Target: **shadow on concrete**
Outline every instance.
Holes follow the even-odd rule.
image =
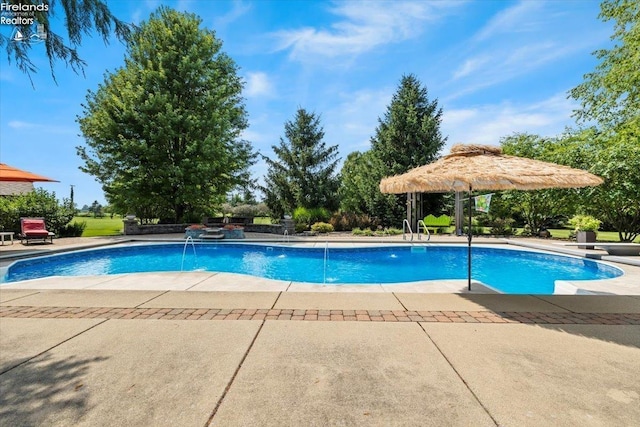
[[[596,339],[602,341],[616,344],[628,347],[636,348],[640,349],[640,325],[586,325],[582,324],[578,325],[537,324],[536,324],[530,326],[535,326],[554,331],[567,333],[581,337]]]
[[[526,323],[533,327],[539,327],[584,337],[597,339],[603,341],[630,347],[640,348],[640,325],[609,325],[600,323],[596,324],[592,324],[585,320],[585,323],[557,324],[547,323]],[[531,302],[533,305],[537,301],[548,303],[547,301],[540,299],[543,295],[495,295],[490,297],[480,294],[459,294],[459,296],[482,306],[488,310],[498,313],[509,312],[507,311],[527,312],[527,310],[521,308],[517,310],[506,310],[501,300],[503,296],[505,300],[519,297],[532,298]],[[601,296],[595,295],[582,295],[581,298],[608,298],[604,292]],[[627,296],[613,295],[614,298],[628,298],[637,300],[637,296]],[[553,304],[559,307],[558,312],[569,309],[559,304]],[[535,312],[539,311],[536,307],[532,306],[529,312]],[[569,314],[581,315],[581,312],[573,312],[569,310]],[[602,313],[595,311],[606,318],[608,313]],[[640,299],[637,306],[640,308]]]
[[[88,409],[89,388],[84,384],[84,380],[91,366],[107,359],[103,357],[87,358],[71,357],[64,359],[56,359],[48,353],[5,372],[0,377],[0,424],[8,426],[31,426],[53,424],[58,425],[51,417],[56,418],[64,413],[63,419],[79,419]],[[4,366],[11,366],[18,365],[21,361],[10,361]]]

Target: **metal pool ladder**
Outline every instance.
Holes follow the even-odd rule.
[[[413,241],[414,234],[412,230],[408,220],[404,218],[403,223],[403,240],[406,240],[407,229],[410,236],[410,241]],[[430,233],[423,220],[419,220],[418,222],[418,226],[417,233],[418,240],[421,240],[421,236],[420,231],[421,227],[425,229],[426,231],[427,236],[427,240],[430,240]]]
[[[427,237],[427,241],[431,240],[430,239],[430,234],[429,230],[423,220],[418,220],[418,227],[417,232],[418,240],[421,240],[421,236],[420,234],[421,226],[426,231]]]
[[[410,235],[410,241],[413,241],[413,232],[410,225],[409,221],[406,219],[404,219],[403,222],[403,240],[406,240],[406,233],[408,229],[408,231]]]

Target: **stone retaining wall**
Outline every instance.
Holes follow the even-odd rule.
[[[191,224],[164,224],[140,225],[136,219],[130,220],[124,219],[124,235],[168,234],[175,233],[185,233],[185,228]],[[265,233],[270,234],[283,235],[286,229],[291,236],[296,231],[292,220],[283,220],[283,224],[254,224],[238,223],[240,224],[229,223],[232,225],[237,225],[243,227],[245,232]],[[223,226],[230,224],[218,223],[208,223],[207,226],[212,228],[216,227],[223,228]]]
[[[130,220],[123,220],[124,226],[124,235],[135,235],[158,234],[184,233],[186,227],[191,224],[162,224],[144,225],[140,225],[136,219]]]

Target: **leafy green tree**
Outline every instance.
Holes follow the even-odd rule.
[[[347,165],[351,170],[342,169],[347,178],[342,184],[342,191],[349,199],[343,205],[344,209],[358,206],[367,211],[362,212],[378,218],[384,225],[399,225],[404,217],[406,208],[406,195],[384,195],[380,193],[379,184],[381,178],[406,172],[413,168],[430,163],[436,159],[447,139],[441,136],[440,127],[442,116],[442,109],[438,107],[437,100],[429,101],[427,90],[414,75],[402,76],[397,92],[394,95],[384,117],[380,119],[374,135],[371,140],[372,147],[369,154],[364,154],[367,164],[373,165],[373,169],[353,167],[358,160],[357,156]],[[427,210],[438,212],[442,195],[432,194],[425,197]],[[357,173],[362,173],[363,177],[358,177]]]
[[[514,214],[523,218],[526,224],[530,226],[533,233],[537,234],[542,227],[551,227],[555,223],[576,212],[578,200],[578,191],[570,189],[548,189],[546,190],[524,191],[506,191],[500,194],[499,198],[503,205],[502,209],[510,210]],[[571,160],[576,160],[576,154],[573,150],[569,150],[557,140],[526,133],[516,133],[500,140],[502,149],[505,154],[562,164],[574,166],[577,164]]]
[[[30,52],[33,47],[39,45],[30,38],[34,36],[44,44],[49,62],[52,75],[55,82],[54,65],[57,60],[61,60],[76,72],[83,72],[86,62],[79,57],[77,49],[80,45],[84,36],[94,30],[101,36],[104,42],[108,44],[112,29],[117,37],[124,42],[130,34],[132,27],[115,17],[111,12],[103,0],[63,0],[59,2],[55,0],[48,1],[36,0],[6,0],[2,2],[10,7],[21,5],[28,8],[35,8],[33,22],[27,17],[14,25],[15,29],[20,32],[26,41],[16,41],[4,35],[0,35],[0,46],[6,47],[8,62],[14,61],[18,69],[27,75],[31,81],[31,74],[36,72],[37,68],[29,57]],[[49,17],[61,11],[63,13],[69,44],[58,34],[52,30]],[[38,25],[42,26],[42,31],[38,31]]]
[[[222,202],[230,189],[247,181],[248,168],[254,156],[249,143],[240,139],[240,134],[247,126],[246,113],[241,95],[242,83],[233,60],[221,51],[222,43],[212,31],[200,28],[201,19],[196,16],[161,7],[128,39],[125,65],[106,76],[96,92],[89,91],[83,113],[78,119],[87,146],[76,147],[84,163],[81,170],[94,176],[101,184],[109,202],[117,212],[135,213],[145,221],[157,218],[179,222],[196,222]]]
[[[603,220],[618,231],[621,240],[630,241],[640,234],[640,177],[639,171],[640,154],[640,3],[634,0],[604,0],[601,4],[600,18],[605,22],[614,21],[614,31],[611,37],[614,43],[613,48],[597,50],[594,54],[600,61],[593,72],[586,74],[583,82],[570,91],[570,96],[581,102],[581,109],[575,112],[577,119],[582,122],[595,121],[598,125],[598,129],[589,129],[577,134],[570,145],[585,152],[590,171],[604,178],[605,182],[600,186],[584,190],[584,210]]]
[[[570,91],[570,96],[579,101],[582,108],[575,112],[577,119],[581,121],[595,120],[604,127],[617,128],[628,126],[640,127],[640,54],[640,3],[636,0],[606,0],[601,3],[601,12],[599,16],[605,22],[614,21],[614,32],[611,38],[615,43],[611,49],[605,49],[597,50],[594,54],[600,61],[593,72],[586,74],[583,82]]]
[[[379,182],[387,174],[383,163],[371,149],[363,153],[357,151],[350,153],[344,163],[340,174],[341,180],[339,193],[341,202],[341,209],[346,212],[371,215],[377,218],[393,218],[397,208],[397,197],[392,194],[384,194],[379,191]]]
[[[103,207],[96,199],[92,204],[88,212],[93,213],[94,217],[102,217],[103,215]]]
[[[296,207],[309,208],[324,208],[330,211],[336,210],[339,204],[337,196],[339,181],[335,174],[337,164],[338,146],[327,146],[323,140],[324,133],[318,116],[299,107],[293,120],[285,123],[285,137],[280,139],[279,146],[271,146],[277,158],[273,159],[263,156],[268,166],[268,170],[265,180],[265,185],[260,188],[265,195],[265,202],[274,214],[281,215],[288,212],[292,213]]]
[[[618,232],[621,241],[633,241],[640,233],[640,164],[640,145],[630,138],[623,132],[617,133],[600,132],[595,128],[588,128],[565,136],[560,142],[561,149],[557,153],[564,153],[565,163],[571,166],[583,168],[603,178],[604,183],[596,187],[585,188],[580,190],[581,200],[580,210],[604,221],[604,225],[611,227]],[[572,153],[569,157],[565,153]]]
[[[629,139],[623,138],[619,140],[613,140],[603,145],[590,170],[604,179],[604,183],[600,186],[585,190],[585,210],[612,225],[619,235],[620,240],[631,242],[640,234],[640,145]]]

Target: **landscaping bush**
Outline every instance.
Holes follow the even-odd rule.
[[[386,234],[391,235],[399,235],[403,233],[403,231],[402,230],[397,228],[392,227],[384,230]]]
[[[220,208],[220,212],[214,213],[216,214],[212,216],[222,216],[224,215],[236,217],[252,218],[257,217],[264,217],[271,216],[271,213],[267,206],[263,203],[255,204],[245,204],[233,205],[229,203],[223,203]]]
[[[313,209],[309,209],[310,217],[310,223],[322,222],[326,222],[325,223],[329,221],[331,217],[331,215],[330,211],[324,208],[311,208]]]
[[[60,237],[81,237],[87,225],[87,221],[78,222],[74,221],[74,222],[68,224],[60,229],[58,235]]]
[[[71,221],[74,216],[74,209],[70,208],[70,204],[65,198],[62,204],[59,203],[54,193],[50,193],[42,189],[35,189],[34,191],[24,194],[14,196],[0,197],[0,228],[6,231],[20,232],[20,218],[25,217],[31,217],[44,218],[48,230],[60,235],[61,230]]]
[[[295,227],[296,233],[300,233],[304,231],[308,230],[311,223],[311,214],[307,208],[299,207],[295,209],[292,217],[295,223]]]
[[[530,225],[529,224],[525,224],[521,233],[519,234],[523,237],[528,237],[532,236],[532,230]]]
[[[485,231],[485,228],[481,226],[476,226],[472,225],[472,232],[474,236],[481,235],[483,235]],[[463,228],[463,233],[468,234],[469,227],[467,226],[469,225],[465,225]]]
[[[305,231],[309,229],[310,225],[319,222],[324,222],[328,221],[331,217],[330,213],[327,209],[323,208],[312,208],[310,209],[302,207],[295,208],[293,215],[293,219],[295,222],[296,232],[300,232]]]
[[[373,221],[368,215],[364,214],[358,214],[343,212],[337,212],[332,215],[329,221],[336,231],[349,231],[358,228],[362,229],[371,227]]]
[[[510,218],[496,218],[489,222],[491,227],[490,234],[498,236],[511,236],[514,234],[513,225],[515,221]]]
[[[321,233],[327,233],[332,232],[334,231],[334,227],[330,224],[322,222],[316,222],[311,226],[311,230],[314,232]]]
[[[374,234],[374,232],[370,229],[369,228],[361,229],[357,227],[352,230],[352,234],[358,236],[373,236]]]
[[[601,224],[601,221],[592,216],[588,215],[576,215],[567,221],[573,227],[575,231],[597,231]]]

